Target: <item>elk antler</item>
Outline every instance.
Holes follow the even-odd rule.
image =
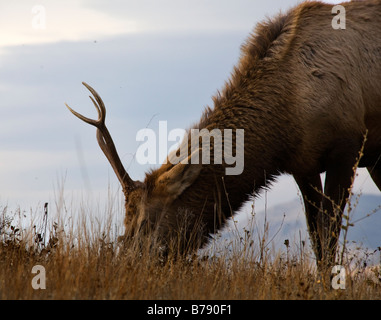
[[[131,191],[136,188],[136,183],[130,177],[127,173],[119,157],[112,139],[110,134],[105,124],[106,110],[105,106],[102,100],[96,91],[90,86],[87,83],[83,82],[82,83],[91,93],[94,96],[95,100],[90,96],[89,96],[98,112],[98,120],[93,120],[85,117],[72,109],[65,103],[66,107],[77,117],[85,122],[94,126],[97,128],[97,140],[100,147],[105,155],[109,161],[121,184],[126,198]]]

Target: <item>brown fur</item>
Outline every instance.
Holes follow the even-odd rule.
[[[144,183],[126,194],[126,229],[134,232],[148,226],[154,230],[163,243],[167,244],[174,239],[181,238],[179,250],[199,247],[207,241],[208,235],[217,231],[251,196],[256,194],[264,187],[268,187],[278,174],[287,173],[294,176],[304,196],[307,221],[317,260],[333,263],[341,222],[341,211],[337,211],[331,199],[343,210],[351,182],[352,170],[367,131],[367,140],[360,166],[368,167],[374,181],[381,190],[381,74],[381,0],[343,3],[346,10],[346,30],[334,30],[331,26],[333,6],[319,2],[304,2],[285,14],[260,24],[242,47],[240,60],[222,91],[214,97],[214,108],[207,108],[196,128],[245,129],[244,155],[245,165],[243,174],[235,176],[225,176],[225,165],[202,165],[164,164],[158,169],[147,173]],[[319,174],[326,171],[326,181],[323,189]],[[187,223],[187,228],[182,228],[184,219]],[[325,197],[318,190],[324,190]],[[191,236],[196,229],[197,236]]]

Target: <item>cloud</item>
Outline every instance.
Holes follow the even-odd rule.
[[[275,0],[269,1],[237,0],[233,2],[229,0],[137,0],[122,1],[118,0],[103,1],[99,0],[84,1],[68,0],[64,2],[43,0],[39,1],[38,4],[25,0],[19,0],[15,2],[0,4],[0,30],[6,30],[0,38],[0,49],[7,46],[48,43],[56,43],[62,41],[79,41],[101,39],[117,35],[136,33],[166,33],[177,34],[193,32],[228,32],[245,30],[247,32],[260,20],[267,16],[271,16],[282,10],[286,10],[300,1],[294,0]],[[327,1],[336,4],[339,1]]]
[[[132,33],[137,31],[137,25],[133,20],[120,18],[108,15],[99,10],[94,9],[89,6],[84,7],[81,1],[68,0],[64,2],[53,1],[40,1],[38,5],[32,2],[25,0],[21,0],[10,4],[4,4],[0,5],[0,30],[7,30],[0,39],[0,47],[27,44],[49,43],[63,41],[78,41],[86,39],[99,38],[103,38],[114,35]]]
[[[96,113],[81,82],[86,81],[98,91],[108,107],[107,124],[120,154],[133,179],[143,179],[147,167],[137,165],[132,158],[138,146],[135,140],[136,132],[148,125],[155,130],[160,120],[168,120],[168,129],[187,128],[199,119],[205,105],[212,104],[211,96],[223,86],[239,56],[240,46],[258,20],[262,20],[266,14],[271,15],[299,1],[253,1],[249,0],[225,1],[168,1],[68,1],[64,2],[38,1],[46,10],[46,30],[34,30],[32,26],[32,8],[34,4],[29,1],[0,2],[0,27],[3,32],[0,41],[0,113],[0,201],[8,199],[17,204],[24,205],[47,200],[58,175],[67,173],[67,190],[80,190],[89,184],[93,190],[103,190],[105,195],[109,184],[119,185],[95,138],[95,129],[74,118],[64,106],[65,102],[88,117],[96,117]],[[297,196],[292,178],[287,177],[274,187],[268,197],[270,205]],[[85,167],[90,181],[85,183],[81,171]],[[82,150],[83,158],[81,163],[77,148],[79,140]]]
[[[123,161],[134,179],[143,179],[148,166],[141,166],[131,161],[138,145],[135,139],[136,132],[148,125],[155,130],[159,120],[168,120],[169,130],[176,128],[186,128],[199,118],[205,105],[212,102],[210,98],[227,77],[238,57],[241,34],[203,35],[185,37],[164,35],[126,35],[98,41],[76,41],[8,47],[7,53],[2,55],[0,78],[1,111],[2,115],[0,130],[0,198],[21,205],[44,201],[50,197],[52,186],[57,174],[68,173],[69,190],[80,190],[89,184],[92,190],[106,189],[109,183],[119,185],[106,159],[98,147],[95,136],[95,128],[85,124],[71,115],[64,105],[65,102],[86,116],[96,118],[96,112],[88,97],[89,93],[80,83],[85,80],[98,91],[108,107],[107,124]],[[79,140],[82,149],[83,163],[79,161],[77,146]],[[90,181],[85,183],[81,171],[85,167]]]

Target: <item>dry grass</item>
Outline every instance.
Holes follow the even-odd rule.
[[[159,252],[148,245],[150,238],[140,241],[133,240],[124,244],[119,244],[116,240],[118,235],[110,222],[100,223],[97,219],[85,222],[69,223],[70,218],[48,222],[48,212],[41,209],[41,223],[31,224],[35,227],[24,227],[16,218],[24,215],[18,211],[12,214],[4,207],[0,209],[0,299],[197,299],[243,299],[381,299],[381,283],[373,280],[363,272],[347,275],[345,290],[333,290],[329,283],[324,283],[316,272],[315,264],[308,251],[287,242],[286,253],[276,253],[253,245],[253,238],[244,239],[249,249],[253,246],[253,251],[245,250],[244,255],[241,251],[205,258],[199,257],[163,260]],[[32,274],[32,268],[36,265],[44,266],[46,273],[46,289],[32,289],[32,280],[37,274]],[[88,210],[81,208],[81,214],[88,214]],[[112,209],[108,214],[116,214]],[[267,237],[265,231],[261,238]]]

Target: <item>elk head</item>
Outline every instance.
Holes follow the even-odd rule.
[[[126,209],[125,224],[126,230],[125,237],[132,236],[150,230],[157,230],[160,240],[168,241],[169,238],[179,226],[173,226],[179,221],[161,221],[169,217],[177,217],[179,208],[175,205],[173,205],[186,188],[190,186],[198,176],[201,170],[202,165],[181,164],[183,163],[164,165],[159,169],[147,174],[144,182],[136,181],[132,180],[126,171],[119,157],[110,134],[105,124],[106,110],[104,103],[96,91],[89,85],[84,82],[82,83],[91,93],[90,98],[98,112],[98,120],[93,120],[85,117],[72,109],[66,104],[66,107],[77,117],[85,122],[94,126],[97,128],[97,140],[100,147],[110,163],[122,187],[125,198],[125,211]]]

